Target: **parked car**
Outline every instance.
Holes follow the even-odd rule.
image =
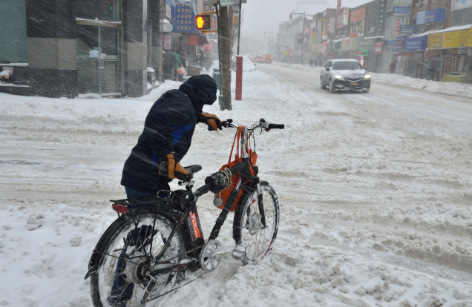
[[[273,56],[269,54],[267,54],[263,56],[263,63],[271,64],[273,61]]]
[[[334,59],[327,61],[321,71],[320,80],[320,85],[322,89],[327,87],[332,94],[336,91],[359,90],[367,93],[369,91],[371,84],[371,74],[365,69],[364,69],[358,61],[354,59]]]
[[[271,64],[273,61],[273,56],[269,54],[265,54],[267,55],[257,56],[251,59],[255,63],[262,63]]]

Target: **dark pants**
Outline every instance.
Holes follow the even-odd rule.
[[[155,194],[138,191],[128,187],[125,187],[125,191],[128,199],[137,198],[142,198],[155,196]]]

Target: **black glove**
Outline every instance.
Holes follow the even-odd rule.
[[[160,158],[159,169],[159,173],[160,175],[165,176],[171,179],[173,179],[177,178],[183,180],[188,180],[192,179],[187,177],[192,175],[183,167],[181,165],[178,161],[176,164],[173,154],[166,154],[166,155]]]
[[[221,121],[216,115],[203,112],[198,116],[199,121],[207,124],[209,130],[222,130],[222,123]]]

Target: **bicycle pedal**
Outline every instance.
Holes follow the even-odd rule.
[[[242,260],[246,255],[246,247],[242,245],[237,245],[233,250],[232,255],[234,258]]]

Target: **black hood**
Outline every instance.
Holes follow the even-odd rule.
[[[196,75],[198,76],[193,76],[184,82],[179,88],[179,90],[185,93],[191,100],[195,107],[196,111],[200,112],[205,104],[209,105],[213,104],[216,100],[217,87],[216,83],[214,79],[208,75]]]

